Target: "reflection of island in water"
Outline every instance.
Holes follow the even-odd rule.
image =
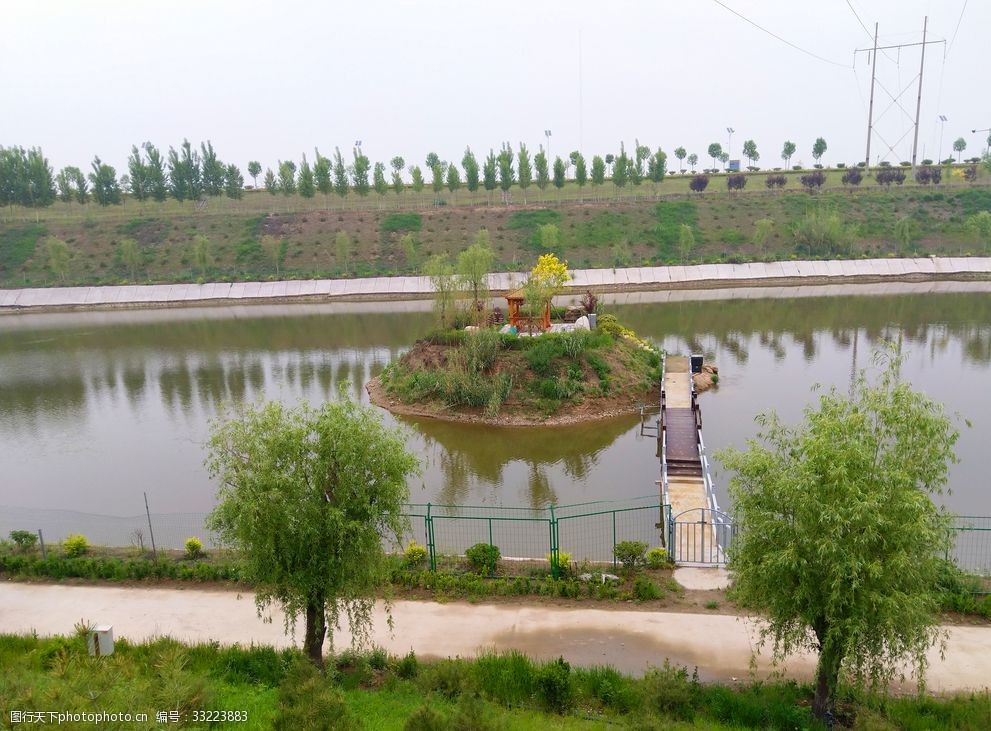
[[[551,470],[558,469],[569,479],[583,482],[598,461],[599,455],[638,422],[639,416],[628,415],[586,424],[548,427],[496,427],[484,425],[471,425],[434,419],[398,416],[397,420],[413,429],[422,436],[427,447],[439,446],[437,467],[442,474],[443,484],[438,496],[441,502],[451,504],[464,503],[471,492],[471,481],[479,480],[495,485],[503,485],[503,470],[512,462],[522,462],[528,466],[527,490],[532,507],[545,507],[558,501],[552,486]]]

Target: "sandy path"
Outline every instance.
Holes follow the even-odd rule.
[[[704,680],[746,679],[757,632],[753,621],[734,616],[538,606],[447,604],[423,601],[399,601],[393,606],[394,630],[389,632],[381,605],[375,609],[374,643],[400,655],[412,648],[422,657],[469,656],[484,648],[519,649],[539,659],[561,656],[578,665],[610,664],[627,673],[639,674],[650,664],[661,664],[666,656],[676,663],[697,667]],[[192,642],[214,640],[225,643],[289,645],[292,641],[283,634],[283,615],[276,611],[268,624],[257,617],[251,596],[229,591],[66,586],[7,582],[0,584],[0,633],[68,634],[78,620],[113,624],[115,636],[136,640],[165,635]],[[938,692],[985,688],[991,683],[991,627],[949,627],[945,660],[932,650],[927,681],[930,690]],[[786,675],[807,679],[814,669],[813,658],[799,655],[787,663]],[[758,657],[758,673],[765,677],[771,669],[768,656]],[[339,647],[348,641],[346,629],[338,634]]]

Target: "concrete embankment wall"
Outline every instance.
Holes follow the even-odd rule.
[[[572,270],[567,289],[578,293],[590,287],[599,290],[653,290],[774,285],[798,285],[845,281],[893,281],[909,279],[991,278],[991,257],[966,258],[920,258],[769,262],[605,269]],[[304,301],[353,298],[376,299],[415,298],[429,296],[432,290],[429,278],[420,275],[355,279],[291,280],[287,281],[34,288],[0,290],[0,311],[33,310],[47,308],[158,306],[199,303],[254,302],[297,300]],[[526,275],[521,273],[497,273],[489,276],[489,286],[494,293],[509,290],[520,285]]]

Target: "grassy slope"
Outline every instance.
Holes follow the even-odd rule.
[[[543,207],[532,190],[527,208],[484,204],[485,196],[477,194],[472,205],[463,191],[451,205],[429,206],[412,216],[370,206],[376,200],[340,203],[338,199],[289,199],[251,192],[241,203],[217,199],[201,211],[188,204],[129,203],[108,209],[60,203],[45,211],[0,211],[0,287],[49,286],[56,282],[49,269],[44,240],[49,234],[65,239],[75,253],[68,279],[69,284],[116,283],[130,280],[130,274],[116,251],[121,238],[134,238],[141,246],[143,261],[134,279],[141,282],[275,278],[275,266],[259,243],[265,233],[284,237],[288,243],[280,277],[348,276],[414,272],[429,254],[460,251],[481,227],[489,230],[500,268],[522,269],[537,255],[536,225],[552,222],[560,228],[561,242],[556,249],[573,267],[638,265],[681,261],[676,242],[681,222],[694,227],[697,245],[690,260],[703,261],[787,258],[795,252],[790,230],[812,204],[831,206],[860,227],[856,253],[875,256],[915,252],[958,255],[983,252],[990,242],[973,242],[964,227],[964,218],[980,210],[991,210],[991,187],[954,185],[928,189],[908,185],[887,191],[871,186],[848,192],[833,187],[813,197],[794,188],[769,194],[757,176],[744,193],[728,194],[717,177],[702,197],[677,191],[683,181],[677,176],[659,187],[664,196],[658,204],[651,184],[626,191],[617,199],[610,190],[595,201],[590,192],[584,204],[566,201],[567,194],[546,193]],[[190,242],[196,234],[205,234],[212,241],[212,263],[204,274],[194,268]],[[905,215],[917,223],[918,238],[907,252],[895,242],[894,223]],[[771,218],[777,223],[764,250],[758,251],[750,242],[756,219]],[[348,260],[338,259],[334,237],[345,230],[355,243],[354,253]],[[403,234],[413,229],[420,243],[411,261],[398,243]],[[386,198],[380,206],[413,203],[405,199]]]
[[[449,660],[426,664],[388,658],[382,652],[363,655],[347,652],[337,656],[326,679],[298,668],[299,652],[261,647],[224,649],[214,645],[185,646],[166,639],[135,645],[119,639],[114,657],[96,661],[86,656],[80,637],[43,639],[0,635],[0,710],[6,723],[10,709],[71,713],[124,711],[132,713],[174,709],[192,719],[193,711],[220,710],[247,712],[247,721],[223,723],[211,727],[269,730],[280,713],[289,714],[281,728],[447,729],[700,728],[816,728],[809,717],[810,688],[792,683],[765,683],[735,688],[698,685],[687,671],[665,668],[644,680],[634,680],[606,668],[560,670],[555,663],[537,664],[518,654],[488,655],[476,660]],[[839,708],[842,720],[873,729],[986,728],[991,702],[989,694],[963,694],[946,699],[881,697],[844,691]],[[434,715],[434,724],[406,725],[408,718],[425,710]],[[132,728],[133,724],[102,723],[101,728]],[[203,728],[207,725],[187,722],[177,727]],[[557,714],[542,710],[557,707]]]

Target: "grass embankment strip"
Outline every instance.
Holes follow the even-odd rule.
[[[285,211],[282,200],[259,199],[258,205],[198,211],[178,205],[129,205],[104,211],[90,205],[84,213],[60,203],[50,211],[30,211],[30,219],[0,223],[0,287],[52,286],[61,282],[50,267],[44,236],[54,236],[67,242],[72,254],[65,285],[355,277],[415,273],[432,254],[445,253],[456,257],[481,229],[487,229],[496,255],[495,270],[517,271],[541,249],[540,225],[557,226],[555,252],[576,268],[781,260],[800,255],[794,230],[811,208],[834,212],[854,228],[851,246],[834,257],[983,254],[991,242],[967,227],[970,216],[991,209],[991,188],[980,185],[824,191],[813,196],[790,187],[778,192],[708,192],[701,196],[648,197],[643,190],[637,199],[605,196],[594,202],[527,206],[430,207],[420,211],[320,210],[320,199]],[[140,256],[133,273],[120,252],[123,239],[135,240]],[[206,236],[210,242],[208,262],[200,266],[191,247],[195,236]],[[268,235],[285,242],[277,261],[260,243]],[[687,252],[680,245],[682,224],[692,230],[694,243]],[[773,221],[765,238],[757,237],[758,221]],[[347,246],[338,246],[338,234],[346,234]]]
[[[809,716],[810,687],[792,682],[744,683],[734,688],[699,683],[690,669],[663,665],[636,680],[607,667],[576,668],[563,661],[537,662],[517,652],[424,663],[411,654],[399,659],[376,649],[364,654],[346,650],[328,659],[326,674],[318,674],[296,649],[277,651],[269,647],[221,647],[215,644],[184,645],[167,638],[136,645],[118,637],[113,657],[89,658],[82,636],[47,638],[0,635],[0,699],[8,722],[10,710],[54,710],[64,713],[128,712],[147,713],[153,722],[157,711],[178,713],[177,727],[259,729],[322,728],[345,729],[563,729],[603,727],[741,729],[818,729]],[[893,698],[844,689],[837,713],[841,723],[876,729],[986,729],[991,713],[991,696],[986,692],[939,698]],[[211,724],[194,720],[205,710],[227,712],[231,721]],[[133,724],[110,722],[104,728],[133,728]]]

